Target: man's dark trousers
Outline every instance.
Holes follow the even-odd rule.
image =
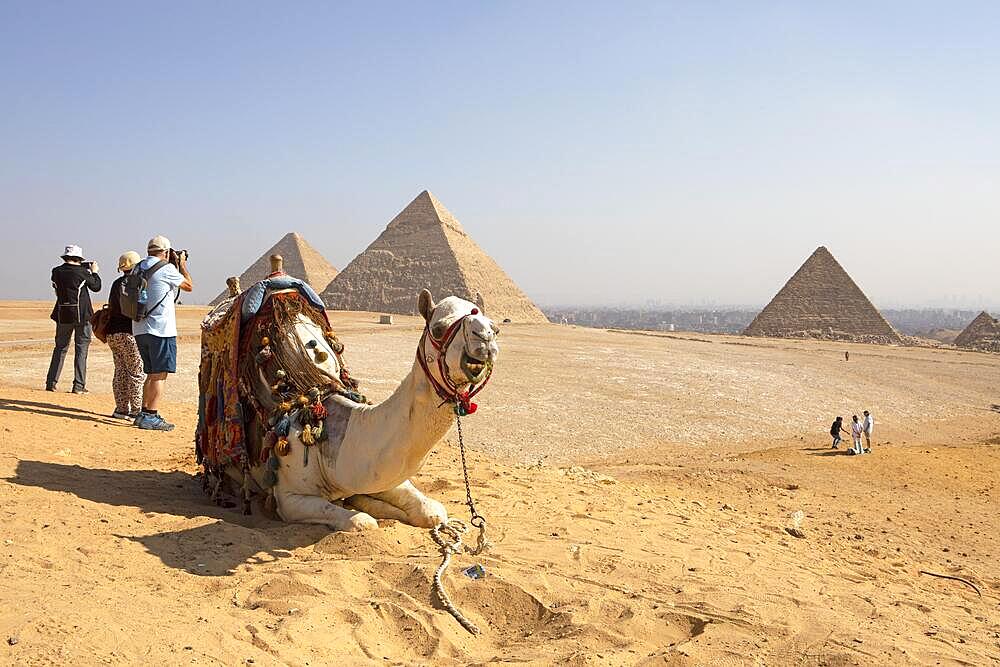
[[[55,344],[48,372],[46,383],[46,388],[54,388],[58,382],[72,335],[75,341],[74,364],[74,377],[73,390],[83,390],[86,385],[87,357],[92,331],[90,323],[85,324],[56,324]]]

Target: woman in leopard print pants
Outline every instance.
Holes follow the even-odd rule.
[[[113,356],[115,370],[113,380],[113,391],[115,399],[115,414],[135,417],[142,408],[142,389],[145,378],[141,357],[134,336],[130,333],[114,333],[107,336],[107,342]]]
[[[112,284],[109,295],[110,318],[107,330],[107,342],[112,353],[115,369],[113,381],[113,389],[116,406],[112,417],[125,420],[136,418],[142,407],[142,389],[145,378],[141,359],[135,339],[132,333],[132,320],[123,315],[118,297],[121,293],[121,285],[124,279],[124,274]],[[131,270],[140,260],[138,253],[130,251],[120,256],[118,268],[123,274]]]

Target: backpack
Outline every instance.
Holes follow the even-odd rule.
[[[105,304],[102,308],[96,311],[91,318],[90,322],[94,336],[103,343],[107,343],[107,329],[111,320],[111,313],[109,305]]]
[[[150,309],[145,302],[147,288],[149,280],[155,272],[164,267],[169,262],[161,260],[144,270],[140,270],[138,266],[132,269],[124,278],[121,284],[121,292],[119,300],[120,307],[123,315],[137,322],[141,321],[147,317],[149,313],[156,309],[171,294],[169,289],[160,301]]]

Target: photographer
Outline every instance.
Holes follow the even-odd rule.
[[[181,290],[191,292],[194,287],[187,269],[187,251],[173,252],[169,239],[162,236],[157,236],[150,240],[147,247],[148,256],[140,262],[132,271],[148,271],[144,303],[148,309],[143,319],[132,322],[132,331],[142,359],[143,369],[147,376],[143,386],[142,409],[134,423],[141,429],[148,430],[171,431],[175,426],[165,421],[158,411],[159,403],[168,374],[176,372],[176,325],[175,302]]]
[[[96,262],[84,261],[82,249],[75,245],[67,245],[61,258],[64,263],[52,269],[51,279],[56,295],[56,303],[51,314],[51,319],[56,322],[55,346],[52,355],[46,381],[46,391],[55,391],[72,335],[75,344],[73,393],[80,394],[88,393],[86,387],[87,358],[91,336],[90,318],[94,315],[89,293],[101,290],[101,280],[98,274],[99,269]]]

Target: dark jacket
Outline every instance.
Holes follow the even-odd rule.
[[[109,293],[108,300],[109,309],[111,314],[107,330],[107,334],[121,333],[132,334],[132,320],[122,314],[120,303],[121,290],[121,286],[125,278],[124,274],[112,283]]]
[[[98,292],[101,288],[101,280],[99,275],[80,265],[63,264],[52,269],[51,277],[56,296],[56,303],[50,316],[53,321],[62,324],[86,324],[90,322],[93,312],[89,291]]]

